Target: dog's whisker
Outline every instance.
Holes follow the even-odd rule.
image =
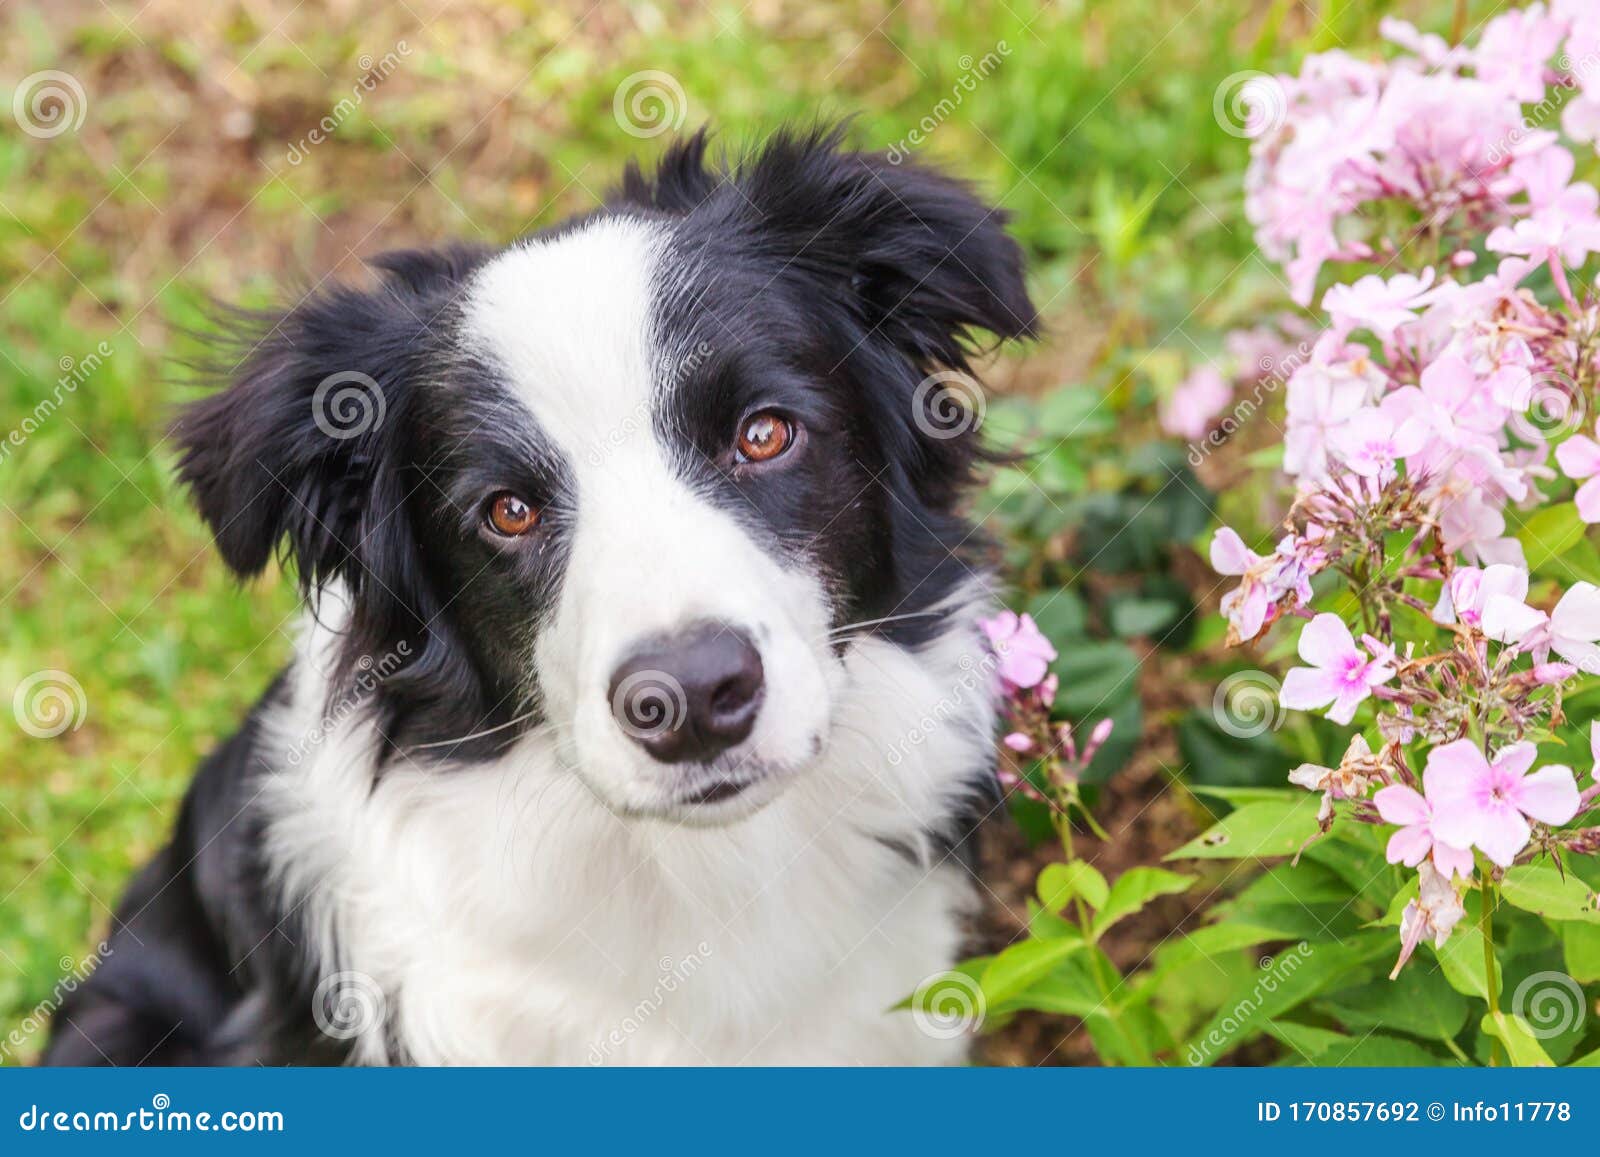
[[[466,735],[449,739],[410,745],[408,750],[419,750],[456,745],[499,732],[522,723],[536,714],[536,709],[532,709],[502,724]]]
[[[846,624],[830,629],[826,635],[831,638],[877,626],[920,618],[939,617],[945,612],[935,611],[920,611],[893,615]]]

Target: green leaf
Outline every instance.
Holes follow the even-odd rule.
[[[1318,796],[1307,793],[1284,797],[1280,801],[1252,803],[1242,806],[1201,835],[1168,855],[1163,859],[1237,859],[1288,856],[1298,851],[1317,831]]]
[[[1178,617],[1181,608],[1169,600],[1158,599],[1124,598],[1111,603],[1109,617],[1112,632],[1121,638],[1134,638],[1158,635]]]
[[[1597,896],[1583,882],[1569,872],[1564,876],[1555,866],[1546,864],[1531,864],[1511,868],[1506,874],[1502,884],[1502,894],[1507,903],[1555,921],[1575,921],[1600,926],[1600,908],[1596,908]]]
[[[1060,912],[1076,896],[1082,897],[1091,907],[1098,909],[1106,903],[1110,890],[1102,874],[1090,864],[1079,859],[1067,862],[1054,862],[1047,864],[1039,874],[1036,884],[1038,897],[1045,908],[1053,912]]]
[[[1008,947],[991,959],[979,978],[983,995],[992,1008],[1021,994],[1054,969],[1064,960],[1087,947],[1082,938],[1060,937],[1047,939],[1026,939]]]
[[[1288,792],[1279,786],[1241,786],[1203,782],[1197,782],[1190,788],[1195,795],[1218,799],[1237,807],[1248,803],[1277,802],[1296,797],[1297,793]]]
[[[1347,1047],[1353,1047],[1357,1039],[1329,1029],[1282,1020],[1277,1020],[1264,1026],[1265,1033],[1284,1044],[1295,1054],[1292,1060],[1313,1063],[1312,1058],[1341,1043]]]
[[[1185,714],[1178,723],[1177,736],[1179,750],[1184,760],[1186,780],[1196,792],[1203,792],[1212,785],[1272,785],[1271,789],[1255,788],[1258,800],[1283,798],[1282,786],[1295,762],[1270,731],[1234,735],[1224,731],[1214,718],[1211,710],[1194,709]]]
[[[1107,715],[1111,705],[1137,698],[1137,674],[1140,664],[1134,652],[1121,642],[1086,642],[1061,652],[1053,667],[1061,682],[1057,703],[1058,710],[1075,721],[1086,721]]]
[[[969,959],[953,966],[943,977],[936,977],[924,982],[913,992],[891,1007],[890,1011],[901,1011],[915,1008],[928,1013],[937,1012],[939,993],[952,988],[970,994],[971,986],[976,984],[983,970],[993,958],[986,955]]]
[[[1370,934],[1339,941],[1318,943],[1286,950],[1224,998],[1214,1017],[1191,1037],[1186,1055],[1189,1064],[1210,1065],[1247,1040],[1265,1031],[1270,1022],[1341,981],[1369,972],[1374,962],[1392,948],[1391,936]]]
[[[1440,1055],[1409,1039],[1381,1033],[1373,1033],[1363,1038],[1330,1044],[1320,1052],[1312,1055],[1309,1063],[1318,1067],[1437,1067],[1445,1062]]]
[[[1565,969],[1573,978],[1581,983],[1589,983],[1600,981],[1600,928],[1585,923],[1567,922],[1561,926]]]
[[[1484,1032],[1499,1039],[1504,1045],[1513,1065],[1517,1067],[1553,1067],[1554,1063],[1544,1050],[1528,1025],[1520,1016],[1504,1012],[1496,1012],[1485,1016],[1480,1026]]]
[[[1489,1000],[1486,967],[1484,938],[1476,922],[1475,901],[1478,897],[1467,897],[1468,913],[1442,947],[1436,947],[1429,941],[1447,981],[1457,992],[1483,1000]],[[1503,987],[1504,969],[1497,966],[1495,976],[1497,993]],[[1415,967],[1417,963],[1414,959],[1407,967]]]
[[[1195,878],[1152,867],[1135,867],[1124,872],[1112,885],[1109,894],[1094,921],[1090,935],[1092,940],[1098,940],[1106,930],[1120,920],[1139,911],[1151,900],[1159,896],[1186,892],[1195,882]]]
[[[1454,1038],[1465,1025],[1470,1012],[1469,999],[1423,969],[1407,968],[1393,981],[1383,978],[1355,988],[1343,989],[1318,1002],[1318,1009],[1327,1011],[1349,1029],[1379,1028],[1436,1040]]]
[[[1269,941],[1294,939],[1293,935],[1279,928],[1231,920],[1198,929],[1175,941],[1170,941],[1158,951],[1156,958],[1158,968],[1174,967]]]
[[[1109,1015],[1109,1011],[1086,966],[1081,961],[1068,959],[1066,963],[1039,979],[1004,1007],[989,1004],[990,1013],[1012,1011],[1023,1008],[1084,1018]]]
[[[1099,392],[1084,386],[1063,386],[1049,393],[1038,408],[1037,415],[1041,434],[1052,442],[1067,438],[1088,436],[1107,432],[1115,428],[1117,418],[1113,408]]]
[[[1041,632],[1061,649],[1082,636],[1086,628],[1087,614],[1081,597],[1074,591],[1064,588],[1040,591],[1029,600],[1025,609],[1035,621]]]
[[[1420,881],[1413,875],[1392,898],[1384,916],[1375,923],[1379,926],[1396,927],[1402,922],[1404,910],[1412,901],[1418,898],[1420,890]]]
[[[1536,572],[1543,570],[1551,561],[1560,557],[1583,541],[1586,527],[1574,503],[1559,503],[1540,510],[1527,519],[1518,530],[1516,537],[1522,544],[1529,570]]]

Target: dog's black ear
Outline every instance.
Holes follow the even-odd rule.
[[[185,408],[173,431],[181,452],[178,467],[227,564],[242,577],[259,573],[280,547],[295,560],[302,583],[309,588],[337,574],[361,583],[371,568],[351,564],[373,555],[369,544],[395,532],[391,522],[401,495],[396,437],[407,402],[407,389],[430,345],[432,327],[471,260],[464,250],[434,254],[396,253],[374,260],[384,279],[371,290],[342,286],[316,292],[280,315],[228,311],[206,369],[228,382],[226,388]]]
[[[831,278],[843,277],[869,331],[890,341],[920,369],[965,368],[975,331],[987,331],[1002,340],[1035,336],[1038,316],[1025,286],[1022,251],[1005,230],[1006,213],[983,202],[967,185],[920,165],[843,148],[843,129],[779,132],[739,168],[736,179],[760,219],[757,227],[795,267]]]

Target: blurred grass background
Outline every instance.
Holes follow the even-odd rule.
[[[1224,79],[1244,69],[1293,69],[1304,52],[1344,46],[1371,52],[1381,14],[1400,10],[1442,31],[1449,5],[1287,0],[1062,0],[729,0],[713,4],[452,0],[229,0],[213,3],[9,0],[0,11],[0,95],[42,70],[65,72],[82,88],[82,124],[50,138],[31,135],[0,105],[0,439],[20,429],[65,374],[83,382],[0,459],[0,695],[40,670],[66,671],[83,689],[82,725],[53,738],[32,738],[0,711],[0,1036],[30,1015],[98,939],[127,875],[161,843],[196,760],[230,730],[288,653],[292,586],[274,574],[242,594],[226,576],[172,479],[166,420],[182,395],[173,362],[207,297],[263,303],[332,275],[358,278],[365,255],[453,238],[502,242],[596,203],[628,157],[652,158],[669,138],[624,132],[612,108],[620,84],[645,69],[667,73],[683,91],[683,129],[709,122],[729,145],[756,140],[782,119],[852,114],[858,144],[888,150],[927,118],[935,124],[914,155],[964,174],[1013,214],[1051,330],[1041,349],[996,368],[998,388],[1037,395],[1061,383],[1088,383],[1111,399],[1127,438],[1152,432],[1150,397],[1211,346],[1215,329],[1283,296],[1277,277],[1253,252],[1239,202],[1247,143],[1220,126],[1213,99]],[[39,1035],[0,1054],[26,1061]],[[309,136],[330,115],[339,122],[320,144]]]

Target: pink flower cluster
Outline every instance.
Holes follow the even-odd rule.
[[[1384,746],[1375,753],[1358,733],[1337,768],[1303,765],[1290,782],[1322,794],[1321,829],[1328,830],[1339,802],[1359,821],[1392,825],[1388,859],[1419,870],[1418,895],[1401,919],[1402,964],[1424,937],[1442,944],[1462,915],[1457,882],[1472,876],[1479,853],[1492,876],[1544,852],[1592,853],[1600,844],[1600,828],[1560,830],[1596,801],[1566,765],[1536,766],[1535,743],[1562,722],[1561,695],[1578,677],[1600,675],[1600,589],[1586,582],[1534,588],[1518,530],[1539,508],[1570,502],[1583,522],[1600,522],[1600,440],[1579,432],[1600,386],[1600,299],[1583,267],[1600,249],[1600,191],[1575,178],[1575,155],[1555,130],[1556,110],[1569,143],[1600,139],[1600,6],[1589,0],[1561,0],[1495,16],[1475,46],[1453,46],[1392,19],[1383,32],[1404,51],[1385,63],[1333,52],[1309,58],[1298,76],[1280,78],[1284,106],[1254,140],[1246,206],[1264,253],[1284,263],[1293,300],[1308,305],[1329,263],[1367,263],[1320,298],[1327,325],[1286,380],[1283,468],[1295,491],[1281,537],[1260,554],[1227,526],[1210,543],[1213,569],[1240,581],[1221,601],[1232,643],[1248,642],[1285,617],[1305,620],[1279,702],[1349,726],[1369,701]],[[1354,594],[1361,628],[1312,604],[1339,585]],[[1427,616],[1448,634],[1396,638],[1397,611]],[[1497,258],[1479,272],[1479,251]]]
[[[1112,720],[1102,720],[1091,730],[1087,743],[1080,749],[1071,724],[1052,722],[1051,712],[1059,686],[1057,677],[1048,669],[1057,656],[1057,652],[1029,614],[1003,610],[994,616],[978,621],[994,663],[1007,730],[1001,744],[1016,757],[1040,762],[1051,794],[1073,799],[1079,778],[1112,732]],[[1046,804],[1053,802],[1013,766],[1001,765],[997,772],[1002,787]]]
[[[1294,301],[1306,306],[1312,300],[1319,271],[1329,261],[1360,261],[1385,253],[1388,239],[1375,235],[1371,224],[1383,202],[1398,202],[1419,209],[1430,240],[1489,236],[1491,249],[1541,262],[1558,253],[1571,265],[1596,244],[1593,189],[1566,186],[1557,133],[1524,115],[1524,105],[1543,100],[1550,83],[1569,95],[1561,120],[1574,140],[1593,141],[1600,132],[1600,11],[1588,0],[1556,0],[1501,14],[1488,22],[1476,47],[1452,47],[1396,18],[1383,21],[1384,37],[1407,50],[1392,61],[1364,60],[1338,50],[1310,57],[1298,76],[1278,76],[1280,106],[1257,123],[1246,185],[1246,210],[1267,256],[1285,263]],[[1379,294],[1404,311],[1404,285]],[[1469,251],[1464,245],[1444,251],[1449,257]]]

